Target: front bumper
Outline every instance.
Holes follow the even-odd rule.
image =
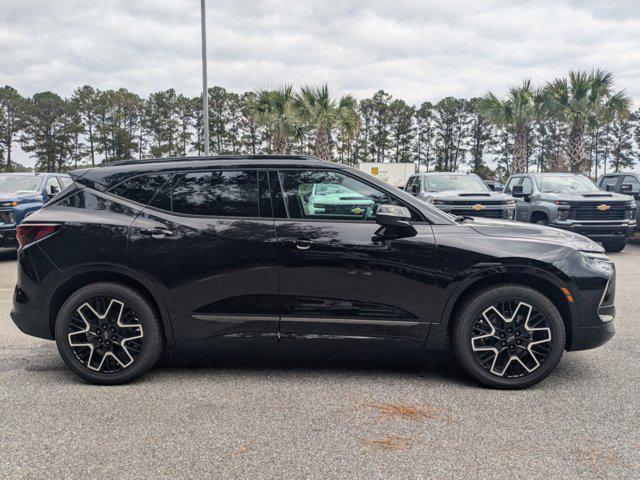
[[[602,223],[596,222],[592,223],[584,222],[580,223],[576,222],[560,222],[548,223],[551,226],[583,235],[595,241],[601,242],[606,241],[623,241],[635,231],[636,225],[635,221],[626,223],[614,222]]]

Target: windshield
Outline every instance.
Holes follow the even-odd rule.
[[[561,175],[553,176],[546,175],[544,176],[537,176],[536,178],[540,191],[544,193],[564,193],[583,192],[600,191],[600,188],[595,185],[591,180],[581,175]]]
[[[0,175],[0,193],[32,193],[37,191],[41,182],[41,177],[34,175]]]
[[[438,192],[450,190],[479,191],[491,191],[480,178],[473,175],[427,175],[425,179],[425,188],[427,192]]]

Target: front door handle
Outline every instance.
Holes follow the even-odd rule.
[[[141,229],[140,231],[141,235],[150,236],[155,239],[160,239],[173,235],[173,231],[167,229],[161,228],[152,228],[148,229]]]
[[[283,243],[289,247],[291,248],[295,248],[299,250],[307,250],[312,246],[314,242],[313,243],[310,239],[302,238],[300,239],[291,240],[287,240]]]

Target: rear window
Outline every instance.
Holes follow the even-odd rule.
[[[137,176],[123,182],[111,189],[110,193],[141,204],[146,205],[151,201],[157,191],[163,187],[173,174],[146,174]]]
[[[174,186],[170,196],[169,207],[173,212],[190,215],[210,216],[260,217],[260,203],[264,204],[260,199],[258,181],[258,172],[254,170],[216,170],[218,171],[197,172],[185,174]],[[159,199],[158,207],[167,209],[167,202]]]

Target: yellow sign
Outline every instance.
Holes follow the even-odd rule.
[[[371,167],[371,173],[373,176],[377,176],[379,172],[379,168],[377,167]]]
[[[472,208],[473,210],[478,211],[482,210],[486,208],[485,205],[481,204],[475,204]]]
[[[612,207],[609,205],[603,204],[596,206],[597,210],[598,210],[603,212],[608,210]]]

